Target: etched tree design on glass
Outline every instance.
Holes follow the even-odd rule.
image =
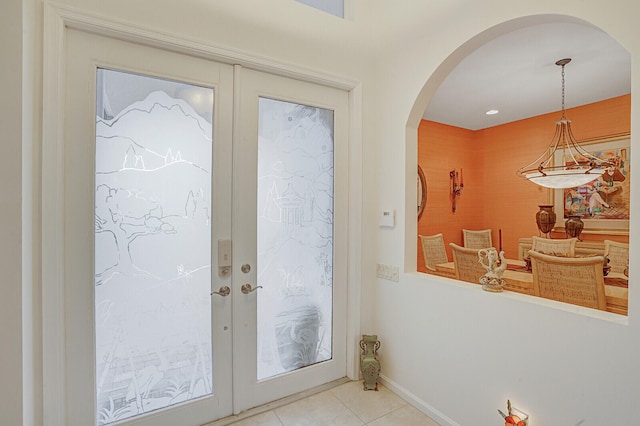
[[[101,69],[97,75],[96,161],[95,188],[95,304],[97,424],[106,424],[213,393],[210,291],[211,224],[212,120],[213,90],[149,77]],[[198,104],[190,99],[207,99],[207,105]],[[138,100],[127,103],[134,93]]]

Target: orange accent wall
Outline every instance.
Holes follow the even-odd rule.
[[[424,235],[443,233],[448,254],[451,260],[450,242],[462,245],[462,229],[493,229],[492,236],[495,248],[499,246],[499,230],[502,229],[502,246],[507,258],[517,258],[518,239],[540,234],[534,221],[539,204],[550,204],[549,191],[517,176],[515,171],[540,155],[547,147],[553,135],[560,112],[555,112],[489,128],[473,131],[423,120],[418,129],[418,163],[424,171],[427,183],[427,204],[418,225],[418,233]],[[579,141],[597,139],[630,133],[630,94],[567,110],[564,115],[572,121],[572,130]],[[454,214],[451,209],[449,171],[463,169],[464,188],[457,202],[457,210]],[[629,237],[598,234],[582,234],[581,238],[586,241],[600,241],[607,239],[627,242]],[[425,271],[421,247],[418,240],[418,271]],[[564,238],[560,233],[552,237]]]

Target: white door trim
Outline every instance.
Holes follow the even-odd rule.
[[[348,193],[346,184],[348,177],[348,95],[345,91],[235,66],[236,79],[234,126],[233,210],[232,229],[234,268],[234,292],[238,292],[240,284],[265,285],[256,295],[234,298],[234,347],[242,348],[240,353],[234,353],[234,413],[239,412],[346,376],[346,318],[348,295]],[[268,343],[264,335],[260,338],[258,314],[262,310],[261,320],[274,320],[295,306],[301,309],[308,305],[297,298],[283,298],[290,301],[298,300],[299,305],[280,306],[279,315],[277,306],[258,308],[258,299],[275,301],[281,291],[286,291],[282,271],[295,275],[292,280],[313,295],[309,298],[323,308],[322,319],[318,324],[324,343],[319,343],[326,358],[310,360],[311,366],[260,376],[258,364],[270,369],[279,367],[271,364],[263,352],[282,341]],[[309,200],[312,206],[309,211],[302,209],[300,224],[292,226],[290,235],[278,226],[278,213],[268,221],[264,219],[265,212],[259,207],[270,191],[285,190],[301,197],[322,192],[313,182],[320,177],[314,167],[331,168],[332,188],[328,190],[331,206]],[[286,134],[291,129],[263,124],[271,121],[264,118],[263,101],[273,108],[277,105],[304,105],[311,110],[323,110],[334,119],[327,126],[333,133],[323,143],[323,152],[313,137],[288,135],[297,143],[288,146]],[[331,252],[322,252],[329,257],[331,266],[330,291],[320,283],[320,274],[307,261],[321,253],[321,244],[310,237],[304,242],[307,229],[324,235],[324,243],[331,245]],[[310,211],[331,209],[332,222],[328,230],[325,223]],[[297,125],[312,134],[321,124],[310,118],[314,125],[290,117]],[[310,165],[305,160],[310,153],[331,152],[330,156]],[[245,262],[255,266],[249,273],[242,273],[239,266]],[[284,247],[290,244],[301,250],[298,257]],[[259,123],[281,135],[261,133]],[[272,324],[262,333],[275,333],[276,324]],[[271,162],[276,151],[279,167]],[[270,355],[278,360],[279,347]],[[303,266],[304,272],[299,276],[294,271]],[[297,176],[309,166],[308,175]],[[286,154],[295,145],[295,154]],[[327,312],[324,303],[332,303]],[[332,302],[322,299],[330,295]]]
[[[257,70],[341,89],[349,92],[349,211],[348,273],[347,334],[347,375],[352,379],[359,378],[357,343],[359,339],[362,266],[362,189],[363,185],[362,166],[362,87],[359,81],[313,70],[246,52],[226,49],[208,42],[195,40],[85,12],[69,7],[46,3],[44,17],[42,150],[42,209],[40,215],[42,227],[42,286],[43,414],[47,424],[64,426],[66,422],[65,380],[64,291],[63,266],[65,257],[64,248],[63,178],[64,174],[63,148],[64,116],[64,64],[66,28],[72,28],[226,63],[237,64]]]

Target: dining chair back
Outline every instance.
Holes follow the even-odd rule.
[[[540,297],[601,310],[606,310],[606,302],[604,284],[603,266],[605,261],[604,256],[595,256],[575,258],[554,256],[541,253],[530,250],[528,253],[532,263],[534,294]]]
[[[539,253],[563,257],[574,257],[577,240],[577,238],[559,239],[542,238],[537,236],[532,236],[532,250]]]
[[[480,284],[480,279],[487,271],[479,262],[479,254],[480,248],[476,249],[462,247],[454,243],[449,243],[452,250],[456,279],[476,284]]]
[[[492,240],[491,229],[479,230],[471,230],[463,229],[463,243],[465,248],[477,249],[488,248],[492,247]]]
[[[435,264],[445,263],[449,262],[442,233],[437,234],[428,236],[419,235],[425,264],[427,271],[432,272],[436,271]]]
[[[611,268],[611,272],[623,273],[628,264],[629,258],[629,244],[610,240],[604,240],[604,256],[610,260],[608,264]]]

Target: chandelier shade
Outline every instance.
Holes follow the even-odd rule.
[[[545,175],[541,175],[538,173],[532,173],[525,175],[525,178],[538,185],[548,188],[555,189],[572,188],[585,185],[601,176],[604,172],[600,172],[597,174],[586,174],[583,170],[567,171],[558,171],[549,172]]]
[[[571,128],[571,121],[565,117],[565,90],[564,67],[572,60],[568,58],[556,61],[556,65],[562,66],[562,113],[561,118],[556,124],[556,129],[550,144],[541,156],[529,164],[516,171],[518,175],[540,186],[554,189],[571,188],[584,185],[600,177],[612,165],[607,161],[599,158],[580,146],[573,134]]]

